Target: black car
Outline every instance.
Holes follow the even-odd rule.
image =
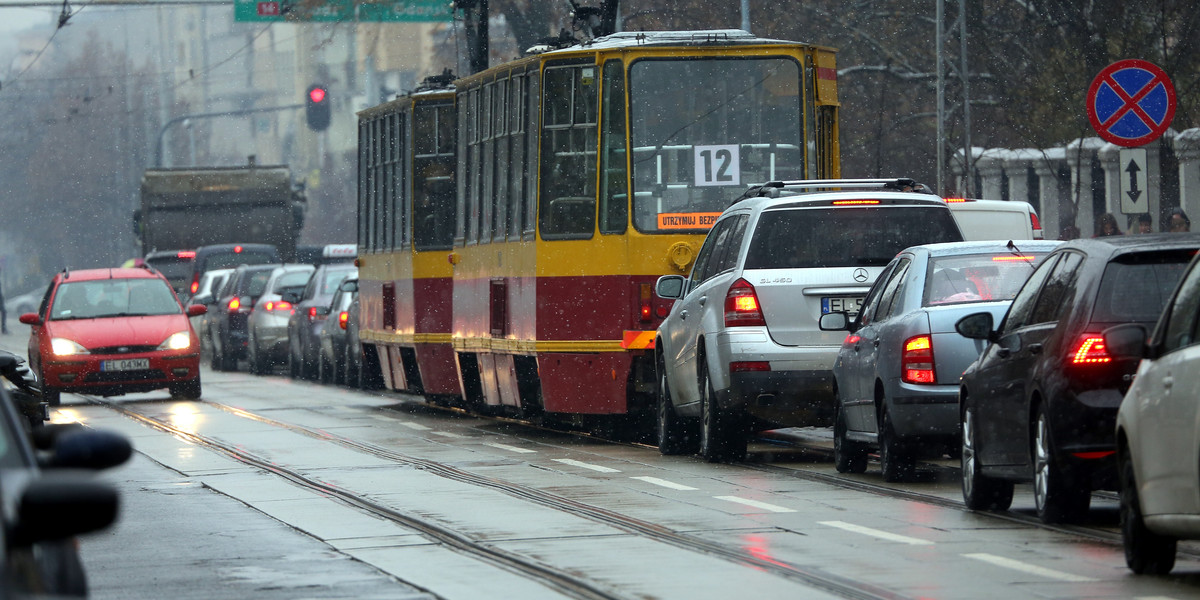
[[[8,598],[87,597],[87,578],[74,536],[106,528],[117,519],[119,504],[118,492],[108,484],[97,480],[83,470],[98,470],[121,464],[129,458],[133,450],[127,439],[117,434],[89,429],[76,424],[36,426],[30,434],[25,418],[16,413],[9,390],[0,388],[0,479],[0,490],[11,502],[0,518],[0,571],[0,596]]]
[[[209,328],[211,352],[211,367],[215,370],[231,371],[236,369],[238,360],[247,357],[248,341],[248,320],[258,298],[263,294],[272,273],[278,265],[269,264],[265,265],[241,265],[236,268],[218,293],[215,305],[210,311]]]
[[[280,263],[281,259],[278,250],[274,245],[266,244],[240,244],[231,243],[205,246],[196,249],[191,271],[189,287],[181,297],[197,293],[201,276],[206,272],[210,270],[236,267],[243,264],[251,265]]]
[[[1155,234],[1068,241],[1044,260],[1016,296],[998,327],[994,327],[992,313],[980,312],[963,317],[955,327],[964,337],[990,341],[978,359],[964,372],[959,392],[963,497],[968,508],[1004,510],[1011,504],[1014,482],[1033,481],[1038,516],[1045,522],[1071,521],[1088,511],[1092,490],[1116,490],[1115,419],[1130,376],[1135,372],[1138,361],[1109,355],[1100,333],[1112,325],[1135,322],[1152,327],[1193,255],[1200,249],[1200,234]]]
[[[288,357],[289,375],[294,378],[312,378],[318,376],[319,344],[319,332],[329,314],[332,299],[340,284],[349,277],[357,277],[357,267],[349,263],[319,265],[301,295],[297,298],[292,294],[285,295],[283,299],[293,303],[295,309],[288,322]]]

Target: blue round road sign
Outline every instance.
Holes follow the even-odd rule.
[[[1152,63],[1133,58],[1116,62],[1103,69],[1092,82],[1087,95],[1087,113],[1092,126],[1104,140],[1125,147],[1136,147],[1149,143],[1164,133],[1170,125],[1176,108],[1175,88],[1164,71]]]

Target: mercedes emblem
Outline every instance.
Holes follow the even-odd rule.
[[[869,274],[866,269],[860,268],[856,268],[853,273],[853,277],[855,281],[861,283],[867,281],[869,277]]]

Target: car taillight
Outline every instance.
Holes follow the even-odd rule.
[[[269,312],[272,311],[289,311],[292,309],[292,305],[286,301],[269,301],[264,305],[264,309]]]
[[[199,275],[198,273],[194,275],[193,283],[192,281],[190,288],[190,293],[194,295],[198,291],[199,283]]]
[[[240,309],[240,299],[234,296],[228,303],[228,310],[231,312],[236,311]]]
[[[724,317],[726,327],[749,326],[765,326],[765,320],[754,287],[744,279],[739,279],[730,286],[725,300]]]
[[[315,307],[310,307],[308,310],[308,315],[309,319],[314,319],[317,315],[317,308]]]
[[[1042,239],[1042,227],[1039,220],[1038,216],[1034,213],[1030,212],[1030,216],[1032,228],[1034,232],[1034,239]]]
[[[931,384],[936,382],[932,341],[930,335],[918,335],[905,340],[901,363],[902,380],[907,383],[922,384]]]
[[[1101,364],[1110,363],[1112,358],[1107,351],[1103,337],[1093,334],[1082,334],[1068,357],[1072,365]]]
[[[338,322],[341,329],[346,329],[348,321],[348,311],[341,311],[338,316]]]

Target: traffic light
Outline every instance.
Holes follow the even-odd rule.
[[[321,85],[313,85],[308,88],[306,95],[306,118],[308,127],[314,131],[323,131],[329,127],[331,120],[330,103],[326,87]]]

